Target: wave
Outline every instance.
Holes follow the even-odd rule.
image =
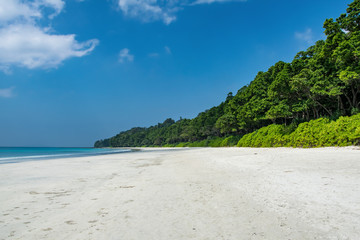
[[[37,160],[56,159],[61,158],[80,157],[91,156],[104,155],[120,153],[130,152],[133,150],[127,149],[118,149],[116,150],[105,150],[93,152],[80,152],[72,153],[60,154],[56,153],[52,154],[34,155],[17,156],[11,157],[0,157],[0,164],[22,162],[32,160]]]

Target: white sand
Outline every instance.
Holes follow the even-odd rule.
[[[0,239],[79,239],[159,240],[188,239],[225,239],[229,240],[256,239],[280,240],[285,239],[360,239],[360,150],[355,147],[347,148],[305,149],[243,149],[237,148],[157,150],[148,149],[142,152],[68,159],[64,159],[0,165]]]

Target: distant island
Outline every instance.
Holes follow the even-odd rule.
[[[120,133],[113,137],[95,142],[94,147],[143,147],[152,146],[175,147],[235,146],[246,147],[278,147],[282,146],[305,147],[360,145],[360,0],[354,0],[348,7],[345,14],[336,19],[326,19],[324,25],[326,40],[320,40],[306,50],[298,53],[291,63],[278,62],[265,72],[259,72],[253,81],[243,87],[234,95],[230,92],[221,104],[203,112],[193,119],[181,119],[177,121],[168,118],[162,123],[146,128],[137,127]]]

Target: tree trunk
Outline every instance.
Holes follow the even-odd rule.
[[[345,93],[344,94],[344,95],[346,98],[350,105],[350,109],[353,108],[352,102],[349,96]]]
[[[329,115],[330,116],[332,116],[332,114],[331,110],[328,109],[323,105],[319,102],[315,100],[315,102],[325,110]]]
[[[344,113],[344,109],[345,111],[343,101],[341,96],[339,96],[340,105],[340,109],[341,113]]]
[[[309,121],[310,117],[308,109],[306,109],[306,120]]]
[[[352,85],[351,90],[353,97],[352,102],[352,106],[355,107],[356,105],[356,100],[357,90],[356,92],[354,88]]]
[[[352,105],[353,107],[357,107],[359,104],[357,100],[357,95],[358,95],[360,90],[359,87],[354,86],[353,85],[351,89],[353,97]]]

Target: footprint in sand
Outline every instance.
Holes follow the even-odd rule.
[[[70,220],[69,221],[65,221],[66,224],[71,225],[75,225],[76,223],[74,221]]]
[[[105,217],[106,214],[107,216],[108,212],[105,211],[104,212],[105,208],[101,208],[98,212],[97,210],[97,214],[100,216]]]
[[[136,186],[120,186],[117,188],[122,188],[126,189],[130,188],[134,188]]]
[[[64,203],[60,205],[64,206],[62,207],[64,208],[69,205],[71,204],[69,203]]]

